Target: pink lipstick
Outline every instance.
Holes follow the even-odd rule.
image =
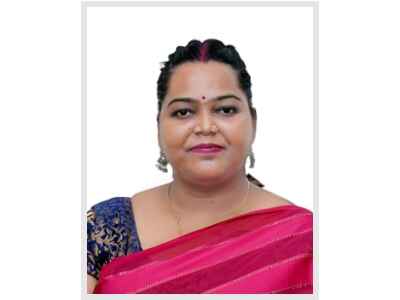
[[[190,149],[190,151],[197,153],[203,154],[216,153],[217,153],[223,150],[225,148],[221,146],[216,144],[198,144]]]

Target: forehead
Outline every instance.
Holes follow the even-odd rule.
[[[238,93],[242,95],[241,89],[239,87],[236,71],[229,65],[214,61],[209,61],[207,62],[188,62],[178,66],[174,69],[169,81],[167,97],[168,98],[179,96],[188,96],[200,98],[204,96],[207,98],[218,96],[217,94],[232,92]]]

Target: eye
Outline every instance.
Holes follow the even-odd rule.
[[[223,107],[218,108],[217,107],[216,112],[221,114],[223,115],[227,115],[227,116],[235,114],[239,111],[238,110],[236,107],[232,106],[225,106]]]
[[[171,115],[171,116],[179,118],[186,118],[190,116],[193,112],[191,109],[181,109],[174,111]]]

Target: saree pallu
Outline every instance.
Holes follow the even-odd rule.
[[[135,293],[154,294],[194,294],[207,293],[220,294],[313,293],[313,265],[312,261],[313,251],[312,214],[309,210],[293,205],[285,205],[277,207],[253,211],[190,233],[151,248],[114,259],[103,267],[94,293],[113,294],[131,294]]]

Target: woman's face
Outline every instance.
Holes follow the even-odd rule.
[[[164,100],[160,114],[159,131],[159,143],[174,171],[174,174],[191,181],[200,182],[218,181],[238,173],[243,170],[246,157],[255,136],[255,122],[251,117],[246,96],[239,86],[237,76],[233,68],[226,64],[214,61],[205,62],[190,62],[182,64],[175,68],[170,78],[167,95]],[[220,147],[202,149],[195,147],[201,144],[215,144]]]

